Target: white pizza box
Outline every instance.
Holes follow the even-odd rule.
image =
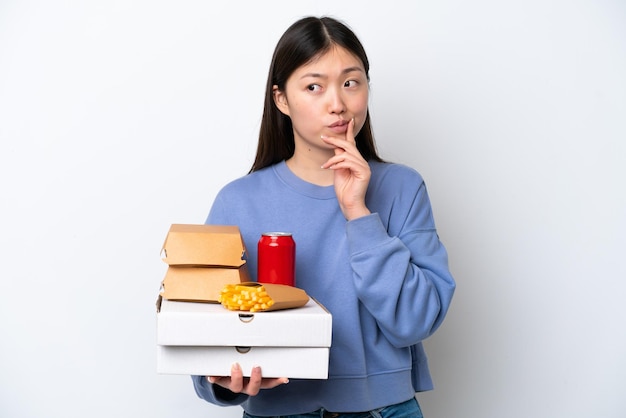
[[[253,366],[260,366],[263,377],[280,377],[310,379],[328,379],[329,347],[239,347],[217,346],[157,346],[157,374],[173,374],[211,376],[230,376],[232,364],[236,362],[240,364],[244,376],[249,377]]]
[[[166,346],[213,346],[276,347],[330,347],[332,338],[332,316],[322,305],[312,298],[302,307],[274,311],[260,312],[230,311],[220,304],[174,301],[159,297],[157,304],[157,345]]]

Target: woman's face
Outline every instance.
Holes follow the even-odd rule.
[[[332,147],[321,140],[321,136],[345,137],[348,123],[353,117],[355,121],[355,137],[364,124],[367,113],[367,109],[369,89],[367,77],[363,64],[359,58],[340,46],[333,46],[329,51],[295,70],[287,80],[284,91],[279,90],[274,85],[274,101],[281,112],[290,117],[293,126],[296,149],[302,146],[332,150]]]

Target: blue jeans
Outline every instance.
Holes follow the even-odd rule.
[[[274,417],[269,418],[357,418],[423,418],[422,412],[416,399],[413,398],[405,402],[381,408],[367,412],[355,413],[334,413],[327,411],[323,408],[314,412],[303,414]],[[263,418],[263,417],[251,415],[244,411],[243,418]]]

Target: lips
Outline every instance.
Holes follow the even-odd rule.
[[[332,132],[341,134],[346,132],[347,130],[348,125],[348,121],[342,120],[340,120],[328,126]]]
[[[348,121],[342,120],[338,120],[338,121],[330,125],[330,128],[332,128],[340,126],[347,125],[348,123]]]

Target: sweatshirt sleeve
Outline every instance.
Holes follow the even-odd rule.
[[[346,228],[354,280],[359,300],[376,320],[381,331],[392,344],[398,347],[411,346],[427,338],[440,326],[448,310],[455,288],[455,282],[449,270],[447,252],[439,239],[434,223],[430,202],[425,186],[420,176],[418,186],[403,188],[395,195],[381,196],[389,201],[395,200],[384,223],[378,212],[348,222]]]
[[[220,406],[233,406],[240,405],[248,399],[248,395],[233,393],[220,386],[212,384],[203,376],[192,376],[192,381],[197,395],[208,402]]]

